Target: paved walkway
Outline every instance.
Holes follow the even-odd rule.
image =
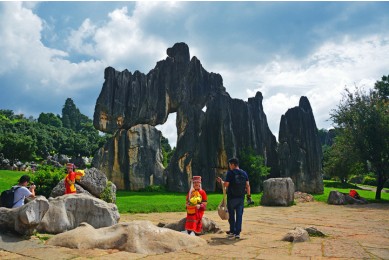
[[[208,243],[207,247],[199,248],[193,248],[182,251],[157,255],[144,255],[114,250],[83,250],[46,246],[36,238],[25,240],[9,235],[0,235],[0,259],[149,259],[291,259],[389,259],[389,204],[376,204],[336,206],[318,202],[310,202],[308,203],[299,203],[291,207],[252,207],[245,210],[243,228],[240,240],[228,239],[225,234],[209,234],[202,236]],[[325,238],[313,237],[308,242],[292,243],[281,241],[282,237],[290,230],[298,226],[303,228],[312,226],[329,235]],[[167,223],[175,222],[184,217],[186,213],[154,213],[150,214],[121,215],[121,222],[125,222],[138,219],[149,220],[156,224],[160,222]],[[223,230],[227,230],[228,223],[218,217],[217,212],[206,212],[206,216],[215,221]]]

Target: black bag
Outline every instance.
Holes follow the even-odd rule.
[[[235,169],[233,170],[234,174],[234,181],[229,184],[229,188],[228,188],[233,196],[236,197],[242,197],[245,195],[246,191],[246,178],[242,171],[237,169]]]
[[[11,189],[3,191],[0,196],[1,198],[1,206],[4,207],[8,208],[12,208],[17,202],[14,203],[14,199],[15,191],[21,187],[12,187]]]

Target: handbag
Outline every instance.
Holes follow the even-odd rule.
[[[227,220],[229,219],[229,215],[227,207],[226,190],[222,182],[223,196],[223,198],[219,205],[218,204],[218,209],[217,207],[219,217],[223,220]]]

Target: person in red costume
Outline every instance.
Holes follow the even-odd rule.
[[[67,174],[64,180],[65,186],[65,194],[75,194],[76,192],[75,182],[76,180],[76,174],[74,171],[75,166],[71,163],[68,163],[67,166]]]
[[[201,187],[201,176],[193,176],[190,189],[186,197],[187,216],[186,218],[185,229],[188,234],[193,235],[200,234],[202,231],[202,219],[207,203],[207,195],[205,191]]]

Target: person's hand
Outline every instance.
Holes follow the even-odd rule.
[[[218,178],[217,176],[216,181],[220,183],[222,182],[222,179],[219,177]]]
[[[199,209],[200,209],[201,205],[202,204],[196,204],[196,208]]]
[[[247,204],[250,205],[254,204],[254,203],[251,198],[251,195],[246,195]]]

